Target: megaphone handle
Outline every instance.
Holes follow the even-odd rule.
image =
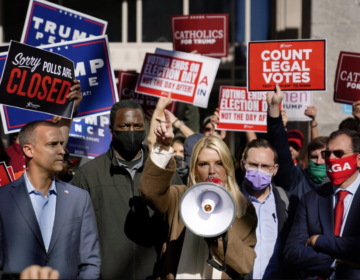
[[[228,242],[228,232],[225,232],[225,233],[221,235],[223,242],[224,258],[222,266],[217,262],[214,260],[211,254],[211,250],[210,246],[214,239],[210,238],[207,238],[205,239],[208,245],[209,251],[209,258],[207,261],[208,265],[209,264],[216,269],[220,271],[227,271],[226,262],[226,254]]]

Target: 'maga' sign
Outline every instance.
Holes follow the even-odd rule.
[[[139,75],[138,73],[129,72],[123,71],[119,71],[118,78],[118,86],[119,100],[124,100],[129,99],[134,101],[141,105],[145,114],[145,118],[151,119],[159,98],[153,96],[147,95],[142,94],[135,92],[135,89]],[[174,113],[176,102],[172,102],[166,109]]]
[[[42,0],[31,0],[29,4],[27,15],[22,35],[21,42],[34,46],[53,44],[68,41],[85,39],[94,36],[104,35],[107,27],[107,22],[73,10]]]
[[[266,92],[247,92],[246,88],[238,87],[220,86],[219,111],[219,122],[216,128],[222,130],[244,131],[267,132],[267,110],[268,108],[266,100]]]
[[[197,51],[198,54],[214,57],[228,57],[228,24],[229,26],[228,14],[193,14],[191,15],[180,15],[171,17],[171,22],[172,34],[174,50],[188,52]]]
[[[70,130],[69,138],[67,148],[69,150],[70,154],[76,156],[93,158],[98,156],[106,152],[110,146],[111,140],[111,134],[109,130],[110,119],[110,115],[103,115],[101,116],[92,116],[81,119],[75,119]]]
[[[207,108],[208,101],[215,78],[221,60],[213,58],[187,53],[182,52],[157,49],[155,54],[146,54],[142,68],[135,91],[140,93],[162,97],[167,97],[170,91],[172,99],[192,104],[199,107]]]
[[[2,76],[0,87],[0,103],[6,105],[33,111],[48,113],[66,118],[72,118],[74,103],[73,101],[68,101],[66,97],[70,91],[73,81],[75,75],[73,62],[65,57],[33,47],[16,42],[11,41],[9,51]]]
[[[297,40],[295,41],[267,41],[249,42],[248,49],[247,71],[248,83],[248,91],[268,91],[275,88],[276,83],[284,90],[307,91],[326,91],[326,40]]]
[[[360,69],[359,65],[360,61],[360,53],[345,52],[341,51],[339,55],[336,73],[335,77],[334,90],[334,101],[340,103],[351,104],[359,100],[360,100]]]

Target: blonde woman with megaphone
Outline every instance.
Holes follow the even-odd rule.
[[[221,139],[215,136],[203,137],[194,147],[191,160],[188,186],[182,185],[169,185],[176,169],[176,162],[171,158],[172,152],[171,143],[174,136],[170,119],[168,112],[165,110],[165,122],[160,123],[155,129],[157,140],[151,155],[146,163],[140,184],[141,195],[144,201],[156,212],[163,215],[169,226],[167,234],[167,239],[162,248],[159,262],[160,264],[156,276],[163,279],[201,279],[242,278],[252,271],[256,255],[254,250],[256,243],[256,234],[257,218],[255,210],[250,201],[242,195],[235,182],[234,166],[228,147]],[[179,210],[181,200],[186,191],[196,184],[202,183],[213,177],[220,179],[231,196],[236,208],[235,212],[236,216],[232,225],[224,236],[207,239],[196,235],[186,228],[180,216]],[[209,254],[209,246],[213,262],[209,266],[207,260]]]

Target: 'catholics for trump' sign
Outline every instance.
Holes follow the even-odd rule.
[[[48,113],[66,118],[72,118],[74,103],[73,101],[68,101],[66,97],[70,91],[73,81],[75,75],[73,62],[63,56],[23,44],[17,42],[11,41],[10,47],[2,77],[0,87],[0,103],[5,105],[33,111]]]
[[[265,41],[249,42],[248,49],[247,73],[248,85],[248,91],[266,91],[273,90],[278,83],[282,90],[287,91],[291,90],[296,91],[326,91],[326,40],[295,40],[293,41]]]
[[[338,63],[335,77],[334,90],[334,101],[339,103],[350,104],[360,100],[360,53],[344,52],[340,52],[338,60]]]
[[[107,22],[90,16],[47,1],[37,0],[31,0],[29,4],[27,15],[22,35],[21,42],[34,46],[53,44],[68,41],[84,39],[94,36],[104,35],[107,27]]]
[[[179,15],[171,17],[171,23],[173,42],[174,50],[186,52],[190,52],[195,51],[199,54],[214,57],[228,57],[228,28],[228,14],[193,14],[191,15]]]

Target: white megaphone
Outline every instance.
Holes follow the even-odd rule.
[[[211,182],[202,182],[204,183],[199,183],[189,188],[182,197],[180,204],[180,216],[184,224],[190,231],[199,236],[204,237],[216,237],[226,232],[230,228],[234,221],[236,214],[236,208],[234,200],[232,196],[226,188]]]

